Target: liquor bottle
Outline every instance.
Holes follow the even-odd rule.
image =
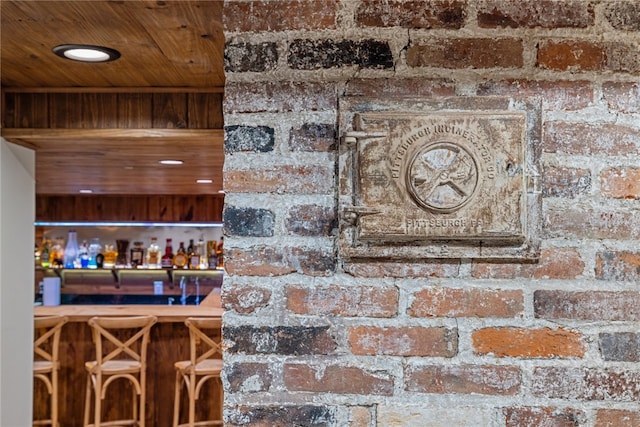
[[[195,245],[194,247],[194,239],[190,239],[190,243],[187,250],[188,256],[188,268],[191,269],[199,269],[200,267],[200,254],[197,250]]]
[[[80,267],[83,268],[88,268],[89,264],[89,246],[87,240],[83,240],[81,245],[79,249],[79,253]]]
[[[217,241],[213,240],[209,240],[211,241],[207,241],[207,259],[208,267],[209,269],[213,269],[217,268],[218,262],[217,256],[216,253],[216,249]]]
[[[35,243],[34,250],[34,264],[36,267],[41,266],[41,261],[40,256],[41,258],[41,252],[40,248],[37,243]]]
[[[188,257],[184,246],[184,242],[180,242],[179,247],[173,259],[173,266],[176,268],[183,268],[187,265],[188,259]]]
[[[144,252],[143,243],[140,241],[134,241],[134,244],[130,251],[130,263],[133,268],[135,268],[143,266],[144,260]]]
[[[44,240],[42,250],[40,251],[40,255],[39,259],[40,265],[44,268],[48,268],[51,264],[51,258],[50,241],[48,240]]]
[[[55,242],[51,248],[50,257],[50,264],[52,267],[61,268],[64,266],[64,248],[63,250],[64,242],[64,238],[59,236],[55,238]]]
[[[224,260],[223,253],[224,251],[223,246],[224,242],[224,238],[225,237],[221,236],[217,246],[216,249],[216,254],[218,259],[217,268],[219,269],[223,269],[224,267]]]
[[[75,268],[77,259],[79,254],[79,249],[77,241],[77,235],[75,230],[70,230],[69,233],[67,243],[64,252],[64,268],[71,269]]]
[[[167,237],[166,241],[165,252],[163,256],[162,255],[161,264],[162,268],[172,268],[173,266],[173,258],[174,256],[172,246],[172,239]]]
[[[100,252],[101,247],[98,238],[92,238],[91,242],[88,249],[88,268],[93,269],[98,269],[98,256]],[[100,263],[103,264],[103,261]]]
[[[151,242],[147,250],[146,264],[148,268],[161,268],[161,258],[160,249],[157,243],[157,237],[151,237]]]
[[[196,246],[196,250],[199,255],[200,259],[200,263],[199,268],[202,269],[207,269],[207,256],[205,244],[203,235],[201,236]]]
[[[116,247],[112,244],[105,244],[105,249],[103,255],[104,256],[103,263],[103,267],[106,268],[113,268],[115,265],[118,253],[114,248]]]

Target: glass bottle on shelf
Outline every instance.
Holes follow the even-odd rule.
[[[151,237],[151,241],[147,251],[146,263],[148,268],[161,268],[161,256],[160,249],[157,243],[157,237]]]
[[[133,268],[135,268],[143,266],[144,260],[144,252],[143,243],[140,241],[134,241],[134,244],[130,252],[130,263]]]
[[[51,266],[51,249],[50,247],[51,243],[50,241],[45,239],[43,242],[42,248],[40,252],[39,257],[40,266],[44,268],[47,268]]]
[[[224,250],[223,246],[224,242],[224,238],[222,235],[216,249],[217,263],[217,268],[220,269],[224,268],[224,259],[223,254]]]
[[[217,241],[215,240],[210,240],[208,241],[207,242],[207,260],[208,268],[210,269],[214,269],[216,268],[218,263],[216,253]]]
[[[115,246],[112,244],[105,244],[105,249],[103,253],[104,258],[103,263],[103,267],[106,268],[111,268],[115,267],[116,261],[116,260],[118,253],[115,249]]]
[[[64,265],[64,248],[63,250],[64,242],[64,238],[59,236],[60,237],[56,237],[53,246],[51,247],[50,258],[50,266],[58,268],[62,268]]]
[[[194,239],[190,239],[190,244],[188,248],[188,268],[191,269],[199,269],[200,267],[200,254],[197,250],[196,246],[194,244]]]
[[[116,239],[116,249],[117,253],[116,264],[117,267],[125,267],[127,264],[127,253],[129,249],[129,240],[123,239]]]
[[[176,268],[183,268],[187,265],[188,259],[184,245],[184,242],[180,242],[179,248],[178,249],[173,259],[173,266]]]
[[[202,269],[206,269],[208,264],[207,263],[207,256],[205,244],[203,235],[201,236],[196,246],[196,250],[199,255],[199,268]]]
[[[80,263],[80,267],[83,268],[88,268],[89,264],[89,246],[87,240],[83,240],[81,245],[79,249],[78,256]]]
[[[64,254],[64,268],[71,269],[75,268],[76,264],[79,254],[79,249],[77,241],[77,235],[75,230],[70,230],[69,233],[67,243],[65,247]]]
[[[88,249],[88,253],[89,257],[88,262],[88,268],[93,269],[98,269],[98,256],[100,252],[101,246],[98,238],[92,238],[91,242]]]
[[[172,241],[171,237],[166,239],[165,252],[163,256],[162,255],[161,263],[161,267],[164,268],[172,268],[173,266],[173,258],[174,256],[172,246]]]

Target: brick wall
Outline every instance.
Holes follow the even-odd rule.
[[[640,425],[640,30],[640,3],[630,0],[330,0],[226,1],[224,9],[226,87],[224,104],[225,134],[225,236],[227,277],[223,288],[225,353],[225,417],[228,425],[293,426],[533,426],[636,427]],[[347,262],[337,256],[337,104],[341,96],[403,97],[476,96],[540,96],[543,101],[543,221],[541,258],[538,263],[459,261],[391,262]]]

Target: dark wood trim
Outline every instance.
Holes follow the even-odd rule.
[[[210,87],[206,88],[200,87],[2,87],[2,93],[224,93],[224,87]]]

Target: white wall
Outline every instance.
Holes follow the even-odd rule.
[[[34,275],[33,266],[35,199],[35,153],[31,150],[7,142],[0,138],[1,149],[0,154],[0,427],[25,427],[31,425],[32,415],[32,398],[33,382],[32,375],[33,305],[33,289]]]

